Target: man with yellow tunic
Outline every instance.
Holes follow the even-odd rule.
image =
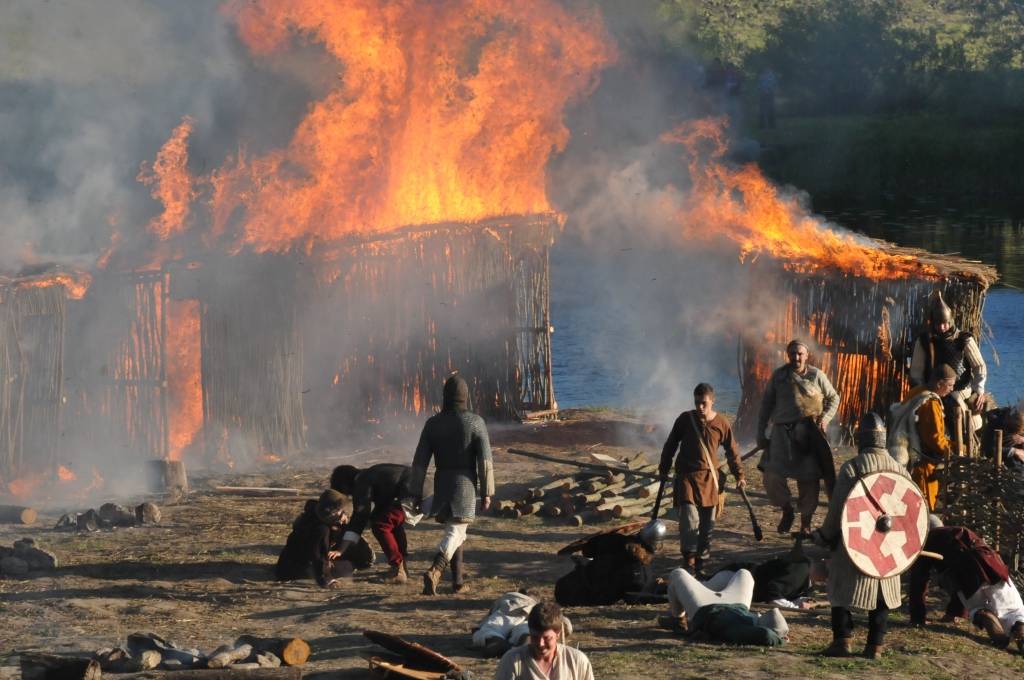
[[[893,458],[910,469],[911,476],[918,485],[927,501],[930,510],[934,510],[939,490],[939,484],[936,472],[939,464],[954,453],[946,430],[942,399],[953,391],[957,377],[956,373],[949,365],[941,364],[933,371],[929,381],[910,390],[902,403],[892,406],[891,421],[886,445]]]

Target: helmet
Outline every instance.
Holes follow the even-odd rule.
[[[858,450],[862,450],[870,448],[886,448],[886,427],[882,418],[877,414],[873,412],[867,412],[861,418],[859,422],[855,437]]]
[[[667,530],[665,523],[659,519],[653,519],[643,526],[637,534],[638,538],[655,552],[660,548]]]
[[[954,326],[953,319],[953,311],[946,303],[943,298],[940,290],[935,290],[930,296],[927,316],[928,322],[932,329],[937,331],[940,323],[948,323],[951,329]]]
[[[336,521],[344,511],[345,497],[337,491],[332,489],[328,489],[321,494],[316,506],[316,515],[321,522],[328,523]]]

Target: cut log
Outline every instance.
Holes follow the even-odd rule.
[[[249,496],[296,496],[300,494],[302,490],[294,488],[270,487],[231,486],[215,486],[214,491],[220,494],[228,495]]]
[[[218,669],[227,667],[234,663],[242,661],[252,655],[253,649],[251,645],[243,644],[235,647],[229,646],[224,646],[217,649],[209,657],[207,661],[208,668],[213,669]]]
[[[93,659],[77,657],[65,657],[48,654],[23,652],[20,656],[20,667],[23,680],[101,680],[102,674],[100,663]]]
[[[575,484],[575,480],[571,477],[567,477],[552,481],[544,485],[530,490],[530,496],[534,499],[542,499],[547,492],[556,490],[563,491],[569,491]]]
[[[587,493],[592,493],[606,489],[608,487],[625,481],[625,475],[621,473],[615,473],[610,479],[600,480],[593,480],[585,483],[580,486],[581,490]]]
[[[0,523],[19,524],[29,525],[35,523],[38,516],[36,509],[28,507],[13,505],[0,505]]]
[[[571,521],[572,524],[578,527],[591,523],[603,521],[602,513],[594,510],[588,510],[576,514],[572,516]]]
[[[236,645],[248,644],[260,652],[270,652],[279,657],[283,664],[291,666],[303,665],[308,660],[311,651],[310,646],[307,642],[299,638],[264,638],[248,635],[243,635],[236,640]]]
[[[150,491],[154,493],[164,493],[175,492],[188,494],[189,489],[185,467],[183,462],[163,459],[148,460],[149,472]]]
[[[514,517],[518,518],[527,515],[534,514],[541,511],[544,504],[541,502],[535,502],[533,503],[525,503],[517,504],[514,511]]]
[[[613,513],[614,517],[626,519],[625,518],[639,517],[650,514],[653,510],[653,503],[648,505],[636,505],[622,508],[618,515]]]
[[[659,482],[655,482],[644,487],[639,490],[638,495],[642,498],[648,498],[655,497],[658,491],[660,484]]]
[[[298,667],[284,666],[273,668],[241,668],[233,666],[220,669],[188,669],[168,671],[154,670],[125,674],[103,674],[103,680],[300,680],[302,676],[302,669]],[[101,680],[97,678],[89,680]]]

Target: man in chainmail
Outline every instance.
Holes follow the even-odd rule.
[[[800,513],[802,534],[809,532],[819,496],[820,480],[825,476],[827,489],[831,496],[829,484],[834,478],[830,449],[823,433],[838,410],[839,397],[829,380],[822,371],[808,364],[808,346],[799,340],[792,340],[787,347],[788,363],[774,371],[765,388],[758,420],[758,444],[765,450],[759,466],[762,470],[765,489],[771,503],[782,511],[778,532],[787,533],[793,524],[794,514],[788,480],[795,479],[798,489],[798,508]]]
[[[446,526],[431,567],[423,574],[424,594],[434,595],[446,568],[451,565],[453,592],[458,593],[464,591],[464,545],[468,525],[474,520],[477,492],[479,488],[483,511],[489,509],[495,486],[489,437],[483,418],[469,411],[469,390],[466,381],[454,374],[444,383],[442,411],[428,419],[422,431],[412,465],[409,486],[412,493],[422,499],[427,469],[433,457],[435,464],[434,495],[429,514]]]
[[[943,401],[947,432],[954,438],[955,428],[959,413],[964,425],[966,443],[971,444],[971,435],[983,425],[980,414],[984,409],[987,368],[976,340],[970,332],[959,330],[954,322],[952,309],[944,302],[940,291],[936,291],[930,296],[925,329],[915,339],[910,370],[910,378],[913,386],[925,385],[931,381],[935,370],[944,364],[952,368],[956,376],[953,391]]]

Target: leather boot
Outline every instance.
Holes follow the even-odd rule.
[[[464,558],[464,550],[462,545],[454,553],[450,562],[453,592],[457,594],[467,591],[465,583]]]
[[[706,576],[703,569],[704,563],[704,558],[697,556],[694,562],[693,573],[694,577],[700,581],[705,580]]]
[[[975,614],[973,621],[974,625],[985,631],[993,644],[1000,649],[1007,647],[1010,640],[998,618],[991,611],[982,609]]]
[[[424,586],[422,594],[427,595],[437,595],[437,585],[443,577],[444,572],[450,561],[440,552],[435,555],[432,565],[423,575],[423,580]]]
[[[870,660],[876,660],[882,657],[885,650],[885,644],[879,644],[875,645],[871,644],[867,644],[864,649],[863,654],[864,657]]]
[[[834,638],[829,647],[822,651],[822,656],[831,657],[850,657],[852,654],[852,638]]]
[[[683,556],[684,560],[683,569],[691,575],[696,577],[696,562],[697,558],[695,554],[691,553],[684,553]]]
[[[795,514],[793,509],[791,506],[787,506],[782,509],[782,514],[778,525],[777,526],[777,532],[781,534],[789,533],[795,518]]]
[[[392,565],[387,576],[384,579],[386,583],[396,585],[406,584],[408,576],[405,564],[406,563],[402,562],[396,565]]]

